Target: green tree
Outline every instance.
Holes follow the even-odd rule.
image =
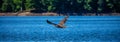
[[[3,4],[2,5],[1,10],[5,12],[11,12],[15,9],[11,8],[14,7],[12,0],[3,0]]]
[[[26,0],[25,3],[25,10],[31,10],[33,7],[34,3],[32,1],[34,0]]]
[[[106,13],[111,12],[120,12],[120,7],[119,9],[120,5],[120,1],[118,0],[1,0],[0,3],[1,3],[0,6],[0,11],[7,12],[16,12],[22,10],[30,10],[34,8],[35,8],[37,12],[61,12],[63,13],[70,12],[68,13],[77,12],[80,13],[78,12],[85,13],[83,12],[89,13],[87,12],[99,13],[103,13],[108,12]]]
[[[18,11],[22,10],[22,0],[13,0],[14,6],[14,10],[15,12]]]
[[[120,14],[120,0],[112,0],[113,6],[112,11],[115,12],[119,12]]]
[[[92,2],[92,0],[84,0],[85,4],[84,5],[84,9],[91,11],[90,10],[93,8],[90,6],[90,2]]]
[[[43,11],[51,12],[55,10],[56,8],[54,4],[55,4],[55,0],[41,0],[41,4],[44,6],[41,8]]]

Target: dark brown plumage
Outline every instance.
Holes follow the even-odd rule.
[[[61,20],[59,24],[57,24],[53,23],[48,20],[47,19],[47,23],[55,26],[59,28],[65,28],[64,24],[65,24],[68,18],[68,16],[67,16],[62,20]]]

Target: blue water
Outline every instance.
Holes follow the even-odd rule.
[[[80,41],[87,42],[85,41],[94,42],[120,42],[120,16],[70,16],[68,19],[68,20],[65,25],[67,26],[67,27],[63,29],[54,27],[55,26],[46,23],[46,21],[47,19],[55,23],[59,23],[60,20],[64,18],[64,16],[1,16],[0,19],[0,41]]]

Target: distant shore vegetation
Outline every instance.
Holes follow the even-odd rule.
[[[25,10],[30,11],[36,13],[50,12],[59,13],[120,13],[120,0],[0,0],[0,12],[17,12]]]

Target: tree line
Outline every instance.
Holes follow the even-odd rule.
[[[120,13],[120,0],[0,0],[0,12],[17,12],[23,10],[29,10],[34,8],[36,9],[32,12],[39,12],[37,13],[42,12],[52,12],[67,13],[114,13],[112,12]]]

